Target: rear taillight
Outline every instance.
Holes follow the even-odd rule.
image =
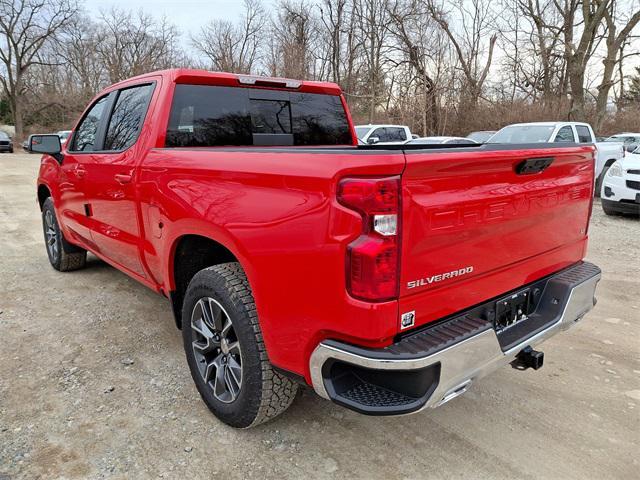
[[[346,270],[348,291],[354,297],[370,301],[382,301],[397,298],[399,281],[399,244],[400,176],[380,178],[345,178],[339,182],[337,197],[341,204],[360,213],[362,217],[362,234],[347,247]]]

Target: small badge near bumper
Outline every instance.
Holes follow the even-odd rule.
[[[404,313],[401,316],[401,329],[405,329],[414,326],[415,322],[415,311],[412,311]]]

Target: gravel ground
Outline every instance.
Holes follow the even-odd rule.
[[[85,270],[61,275],[49,266],[44,248],[34,186],[39,163],[38,156],[0,154],[0,480],[23,478],[338,478],[519,478],[620,478],[638,478],[640,456],[640,223],[635,219],[606,217],[597,203],[594,209],[588,258],[604,271],[598,292],[599,304],[576,328],[545,343],[545,367],[538,372],[502,369],[475,384],[468,393],[436,410],[398,418],[363,417],[317,397],[312,391],[304,390],[289,411],[277,420],[248,431],[236,431],[218,422],[208,411],[193,386],[167,301],[92,256]]]

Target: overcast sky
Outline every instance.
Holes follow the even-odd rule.
[[[211,0],[207,1],[187,0],[84,0],[85,7],[89,14],[95,16],[99,15],[100,10],[108,10],[114,6],[126,10],[142,10],[159,18],[165,16],[184,34],[195,32],[203,25],[209,21],[216,18],[231,20],[237,19],[241,14],[243,9],[242,0]]]

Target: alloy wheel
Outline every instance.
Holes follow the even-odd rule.
[[[240,345],[231,318],[219,302],[210,297],[203,297],[194,306],[191,317],[192,341],[193,351],[200,375],[205,383],[210,387],[215,398],[224,403],[230,403],[236,400],[242,386],[242,355]]]
[[[59,248],[55,223],[52,211],[48,209],[45,214],[45,238],[47,246],[48,251],[54,263],[57,260],[59,252]]]

